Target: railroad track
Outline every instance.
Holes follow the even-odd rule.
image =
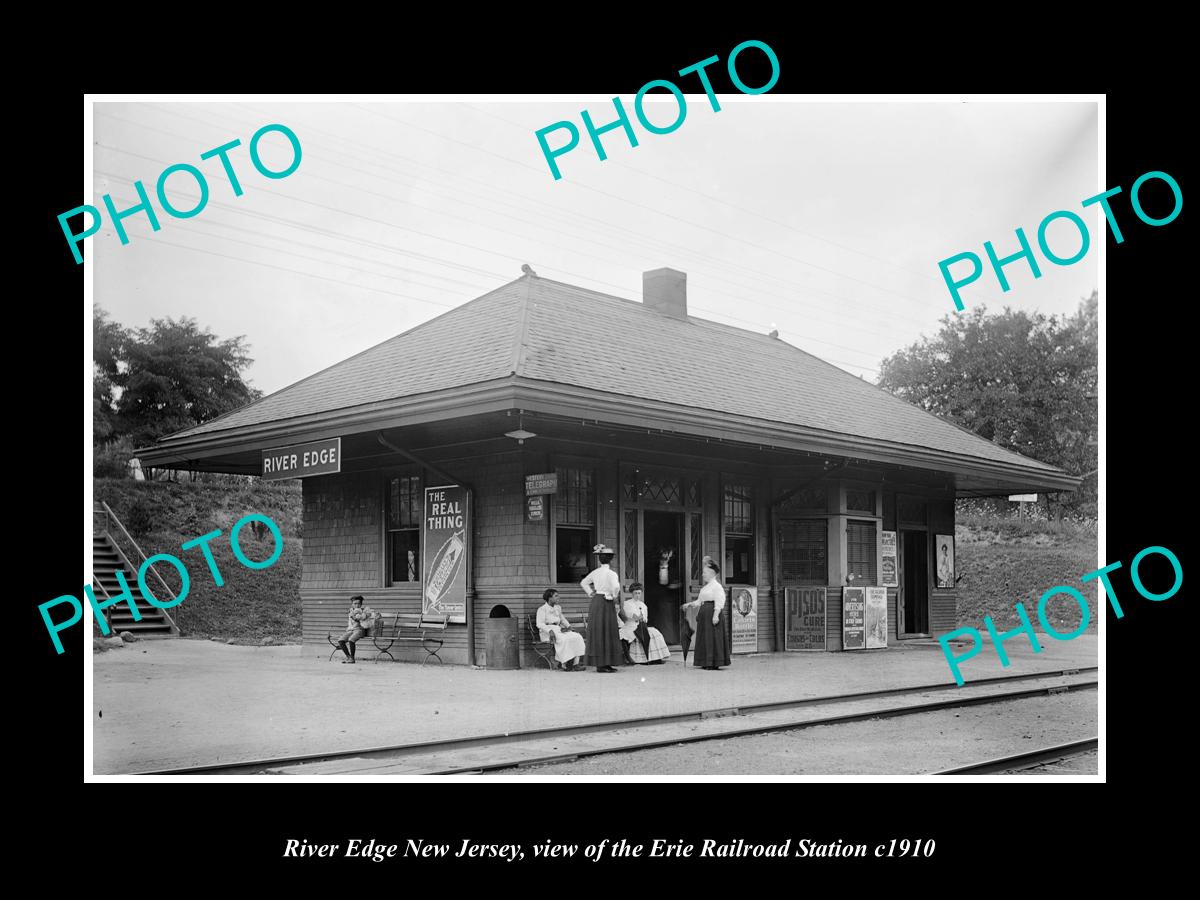
[[[1089,738],[1003,757],[999,757],[977,763],[952,768],[930,773],[932,775],[966,775],[997,774],[1009,772],[1017,772],[1063,761],[1098,749],[1098,738]]]
[[[563,727],[343,751],[138,772],[147,775],[239,775],[262,774],[299,775],[438,775],[482,773],[571,760],[607,753],[624,752],[709,740],[891,717],[1096,688],[1097,682],[1087,678],[1098,666],[1039,673],[978,679],[959,688],[951,682],[830,696],[788,700]]]

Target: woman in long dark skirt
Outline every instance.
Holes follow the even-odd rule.
[[[726,599],[724,587],[718,579],[721,567],[714,561],[708,558],[701,573],[704,583],[698,597],[700,606],[697,618],[697,630],[693,652],[694,666],[709,670],[717,670],[730,664],[730,650],[726,636],[723,617]]]
[[[587,651],[584,664],[596,667],[596,672],[609,673],[617,671],[615,667],[622,664],[624,655],[619,633],[618,605],[621,597],[620,578],[609,566],[615,554],[602,543],[593,548],[601,564],[580,582],[582,588],[591,599],[588,617]]]

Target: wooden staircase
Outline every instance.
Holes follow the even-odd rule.
[[[98,502],[95,508],[92,565],[93,576],[92,589],[99,604],[109,598],[121,596],[122,589],[114,574],[118,570],[122,571],[141,616],[141,621],[135,621],[127,603],[121,602],[107,608],[103,614],[109,626],[111,636],[127,631],[139,638],[165,638],[178,636],[179,629],[167,611],[152,606],[142,598],[137,585],[138,566],[133,564],[122,550],[107,526],[114,525],[125,537],[129,536],[106,505]],[[140,548],[128,538],[137,556],[142,556]]]

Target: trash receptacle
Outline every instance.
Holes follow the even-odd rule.
[[[505,605],[497,605],[492,608],[488,618],[484,620],[485,638],[486,667],[490,669],[519,669],[518,619],[511,616],[510,612]]]

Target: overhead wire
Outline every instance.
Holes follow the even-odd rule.
[[[290,195],[275,191],[268,190],[266,192],[302,203],[306,203],[338,213],[341,213],[363,219],[390,227],[398,228],[404,230],[430,237],[436,240],[440,240],[488,253],[510,259],[516,259],[514,257],[492,251],[485,248],[472,245],[435,235],[395,223],[386,221],[339,209],[302,198],[293,197]],[[826,341],[816,338],[809,338],[813,343],[820,343],[857,353],[861,353],[864,355],[872,355],[859,349],[838,344],[834,342]],[[747,320],[732,316],[722,311],[709,310],[696,307],[699,310],[726,317],[735,321],[739,321],[754,325],[758,325],[758,323],[752,323]],[[131,155],[136,157],[143,158],[157,163],[161,163],[165,161],[143,155],[124,150],[121,148],[106,148]],[[142,123],[131,122],[131,124],[139,125],[168,134],[168,135],[185,140],[191,140],[191,138],[161,129],[157,129],[152,126],[145,125]],[[839,360],[835,360],[840,364],[850,366],[865,371],[877,371],[860,363],[852,363]],[[567,272],[568,275],[584,278],[591,281],[596,281],[600,283],[608,283],[588,276],[583,276],[576,273]],[[428,255],[416,254],[417,256],[421,256],[442,263],[449,262],[440,258],[434,257],[428,257]],[[326,179],[333,183],[345,186],[356,188],[358,186],[346,185],[333,179]],[[302,227],[297,223],[292,223],[282,219],[278,221],[297,227]],[[340,238],[341,236],[331,232],[320,230],[327,234]],[[604,262],[609,263],[609,260],[601,257],[594,257]],[[393,197],[388,197],[388,195],[379,195],[392,200],[398,199]],[[410,297],[409,299],[416,299],[424,303],[424,298],[414,298]],[[113,176],[111,177],[125,178],[125,176]],[[556,267],[555,271],[565,271]],[[397,296],[407,296],[398,294],[390,292]],[[387,247],[388,251],[396,248]],[[443,277],[434,274],[433,277]],[[613,286],[620,288],[623,286],[617,285]],[[111,117],[119,120],[120,117]],[[377,275],[380,273],[367,273]],[[373,163],[367,163],[373,165],[378,165]],[[130,120],[121,120],[125,122]],[[203,123],[207,125],[212,123]],[[497,274],[495,273],[486,273],[489,274]]]
[[[456,308],[460,304],[444,303],[401,293],[377,288],[367,285],[349,282],[296,269],[273,265],[259,260],[255,260],[198,247],[167,241],[156,235],[153,241],[160,242],[182,249],[193,249],[199,252],[245,263],[267,267],[292,274],[346,285],[353,288],[357,288],[387,295],[416,300],[446,309]],[[860,363],[855,363],[821,355],[817,357],[826,361],[870,372],[878,373],[878,370]],[[304,258],[302,254],[298,254],[267,247],[249,242],[237,241],[246,245],[268,250],[268,252],[281,252],[293,256]],[[709,313],[711,315],[722,315],[733,321],[748,322],[746,320],[717,311],[696,307],[696,311]],[[396,277],[371,272],[350,266],[343,267],[378,277],[391,278]],[[224,240],[234,240],[198,230],[198,233]],[[829,344],[833,346],[841,346],[813,338],[807,338],[810,342]],[[637,302],[632,298],[614,295],[621,299]],[[124,198],[121,202],[134,202],[132,198]],[[336,263],[328,263],[335,265],[343,265]],[[122,177],[111,175],[107,177]],[[856,349],[847,347],[841,349]],[[140,224],[141,220],[134,220]]]
[[[885,286],[875,284],[772,248],[713,228],[612,193],[580,182],[567,182],[579,188],[600,194],[696,228],[710,232],[726,239],[735,241],[841,278],[851,280],[868,287],[910,300],[924,306],[927,302],[917,300]],[[417,129],[530,170],[541,172],[538,168],[495,152],[407,121],[390,116],[355,103],[350,102],[350,106],[405,126]]]
[[[916,270],[799,228],[764,214],[713,195],[687,185],[682,184],[611,158],[614,165],[639,175],[697,195],[705,199],[759,219],[769,224],[786,229],[806,237],[857,255],[892,267],[901,271],[924,278],[936,284],[943,284],[927,273]],[[505,123],[524,132],[528,130],[526,125],[464,101],[463,105],[481,114]],[[911,298],[906,298],[913,302],[921,302]]]
[[[735,316],[731,315],[726,312],[718,310],[714,310],[699,306],[694,306],[693,309],[697,312],[703,312],[715,316],[723,317],[732,321],[739,322],[752,326],[757,326],[758,323]],[[860,349],[843,345],[813,337],[805,337],[806,342],[816,343],[834,347],[869,356],[872,355]],[[333,265],[338,265],[348,269],[377,277],[399,280],[407,280],[383,274],[340,263],[327,261],[320,261]],[[269,252],[277,252],[305,259],[309,258],[301,254],[293,253],[289,251],[284,251],[239,239],[240,243],[266,250]],[[217,224],[237,230],[263,237],[267,237],[273,240],[282,240],[289,241],[292,239],[266,235],[256,232],[252,232],[247,229],[242,229],[235,226],[230,226],[225,223],[215,222],[211,224]],[[873,367],[867,366],[861,363],[853,363],[846,361],[829,359],[840,364],[849,366],[866,371],[877,372]],[[123,176],[101,171],[97,172],[109,178],[116,178],[132,184],[133,179],[127,176]],[[192,195],[182,192],[175,192],[180,196],[189,200],[198,200],[200,195]],[[210,200],[210,203],[215,203],[222,208],[234,211],[242,211],[235,207]],[[389,264],[361,257],[352,257],[360,260],[385,265]],[[410,299],[420,299],[394,292],[384,291],[379,291],[383,293],[388,293],[398,296],[404,296]],[[618,294],[613,295],[632,302],[637,302],[635,298],[630,297]],[[348,282],[342,282],[353,286],[360,287],[371,290],[377,290],[365,285],[360,285]],[[588,277],[572,272],[566,272],[565,274],[572,277],[581,278]],[[121,203],[135,203],[134,198],[121,198]],[[465,282],[458,282],[476,290],[482,290],[482,287],[471,285]],[[284,270],[287,271],[292,271],[296,274],[307,275],[312,274],[299,270]],[[222,238],[221,236],[208,233],[210,236],[215,237],[220,240],[235,240],[231,238]],[[501,273],[486,273],[502,279],[506,277]],[[326,251],[350,257],[353,256],[340,251]],[[564,271],[552,266],[547,270],[558,271]],[[317,249],[326,249],[306,244],[303,246],[307,246]],[[433,301],[423,301],[436,305],[440,305],[444,306],[444,304],[438,304]],[[202,234],[206,234],[203,230],[197,229],[197,233]],[[439,290],[436,286],[425,285]],[[228,258],[237,259],[238,257],[229,256]],[[280,220],[287,224],[296,224],[284,221]],[[105,145],[98,145],[109,150]],[[255,262],[251,260],[243,260],[249,262]],[[757,330],[757,328],[753,328],[750,330]],[[312,277],[322,277],[313,275]],[[621,288],[618,284],[616,287]]]
[[[311,177],[331,183],[341,187],[345,187],[362,192],[375,195],[388,200],[406,203],[415,207],[429,210],[437,214],[467,222],[487,228],[500,231],[505,234],[511,233],[498,227],[472,219],[460,216],[441,210],[416,203],[408,199],[380,193],[372,190],[317,174],[312,174]],[[730,297],[740,303],[749,302],[766,309],[774,310],[784,314],[794,314],[795,308],[785,308],[777,304],[768,303],[753,295],[741,294],[736,294],[706,285],[706,290],[712,293]],[[590,257],[610,265],[615,265],[609,258],[574,248],[568,248],[537,238],[530,237],[531,240],[540,240],[548,246],[567,252]],[[836,308],[820,305],[819,309],[826,312],[844,314],[845,308],[845,299],[835,294],[816,288],[811,290],[831,296],[841,304]],[[873,334],[879,337],[888,338],[893,334],[874,329],[862,323],[855,323],[856,332]],[[117,117],[109,116],[120,121],[125,121],[168,135],[185,140],[192,140],[192,138],[168,131]],[[337,161],[318,156],[317,158],[343,168],[376,178],[381,177],[373,173],[364,171]],[[811,319],[820,323],[837,327],[845,327],[844,317],[841,321],[833,321],[816,316],[810,311],[806,309],[805,314]],[[548,227],[539,222],[534,222],[506,213],[499,212],[484,207],[480,207],[496,214],[538,227]],[[600,244],[617,252],[628,255],[630,251],[610,244]],[[868,356],[874,355],[866,351],[841,345],[830,344],[836,346],[841,346],[845,349]],[[593,279],[600,283],[623,289],[623,285],[617,285],[597,279]],[[923,324],[920,320],[904,317],[910,322],[919,326]],[[738,284],[720,276],[708,275],[719,280],[726,281],[732,284]],[[707,259],[704,255],[686,248],[680,248],[701,257]],[[470,205],[466,202],[449,196],[450,201]],[[108,148],[124,153],[134,154],[121,148]],[[367,161],[367,165],[372,165],[385,169],[383,165]],[[405,174],[405,176],[417,180],[423,180],[418,176]],[[580,240],[596,241],[592,237],[579,237]],[[659,261],[643,255],[642,259],[649,259],[655,262]],[[785,297],[783,299],[795,302],[795,298]],[[156,162],[165,162],[147,157],[143,157]],[[762,323],[753,323],[760,328]],[[187,116],[183,118],[195,118]],[[291,196],[281,194],[279,196]]]

